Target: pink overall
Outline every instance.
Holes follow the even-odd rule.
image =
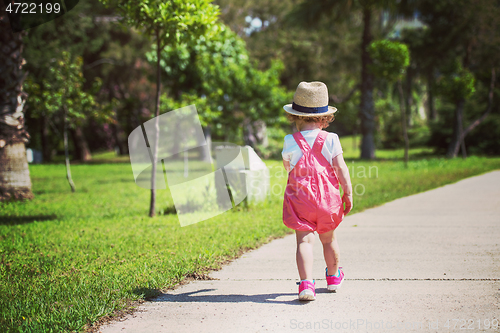
[[[283,221],[286,226],[292,229],[302,231],[316,231],[320,234],[336,229],[344,217],[344,210],[339,190],[339,184],[333,168],[321,152],[328,132],[321,130],[311,148],[300,132],[293,133],[293,137],[302,151],[303,155],[294,167],[289,174],[287,185],[284,196],[283,213]]]

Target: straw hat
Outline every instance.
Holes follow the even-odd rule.
[[[337,108],[327,105],[329,100],[327,86],[322,82],[317,81],[311,82],[303,82],[305,81],[299,83],[293,98],[293,103],[291,104],[284,105],[283,108],[288,113],[299,116],[322,116],[334,114],[337,110]]]

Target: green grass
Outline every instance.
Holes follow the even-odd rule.
[[[35,197],[32,201],[0,204],[0,331],[25,332],[45,332],[80,331],[101,317],[127,307],[134,301],[157,295],[160,291],[174,286],[187,277],[199,277],[246,250],[253,248],[290,232],[282,223],[282,196],[287,177],[281,161],[267,160],[271,173],[271,195],[266,202],[252,205],[246,210],[240,207],[205,221],[181,228],[175,215],[160,215],[153,218],[148,217],[150,191],[136,186],[129,163],[87,164],[72,165],[72,174],[78,191],[72,194],[66,180],[64,165],[29,165]],[[400,160],[388,160],[369,162],[351,159],[346,151],[346,157],[355,191],[353,213],[397,198],[458,181],[463,178],[500,168],[500,158],[472,158],[448,160],[436,157],[425,159],[411,160],[406,170]],[[173,204],[169,191],[160,189],[157,193],[157,211],[170,209]],[[107,155],[95,156],[96,160],[116,162],[112,153]]]

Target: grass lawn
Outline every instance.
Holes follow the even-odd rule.
[[[130,164],[122,159],[114,163],[104,163],[116,160],[111,152],[94,157],[97,163],[72,165],[71,170],[77,191],[72,194],[65,177],[64,164],[29,165],[35,199],[22,203],[0,203],[0,331],[33,332],[81,331],[100,318],[127,307],[134,301],[157,295],[160,291],[174,286],[187,277],[203,278],[205,273],[238,256],[243,252],[291,232],[282,223],[282,198],[287,176],[281,161],[271,160],[265,161],[271,172],[271,192],[266,202],[250,205],[248,209],[238,207],[208,220],[181,228],[176,215],[159,215],[153,218],[148,218],[150,191],[135,185]],[[377,155],[381,160],[370,162],[357,160],[356,151],[350,151],[347,139],[341,138],[354,187],[354,213],[392,200],[454,182],[464,178],[500,168],[500,158],[471,157],[466,160],[434,157],[420,158],[431,151],[423,149],[412,150],[409,166],[406,170],[401,162],[402,151],[378,151]],[[173,202],[168,190],[157,190],[157,211],[171,207]]]

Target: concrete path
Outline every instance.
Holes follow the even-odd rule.
[[[124,320],[101,328],[102,332],[341,332],[499,332],[500,325],[500,171],[494,171],[433,190],[393,201],[382,206],[346,217],[339,227],[337,235],[341,251],[341,261],[346,277],[341,289],[335,294],[326,290],[321,243],[316,239],[314,269],[317,297],[315,301],[304,303],[297,301],[298,275],[295,262],[295,236],[291,235],[274,241],[244,255],[210,276],[218,279],[191,282],[140,306],[138,311]]]

